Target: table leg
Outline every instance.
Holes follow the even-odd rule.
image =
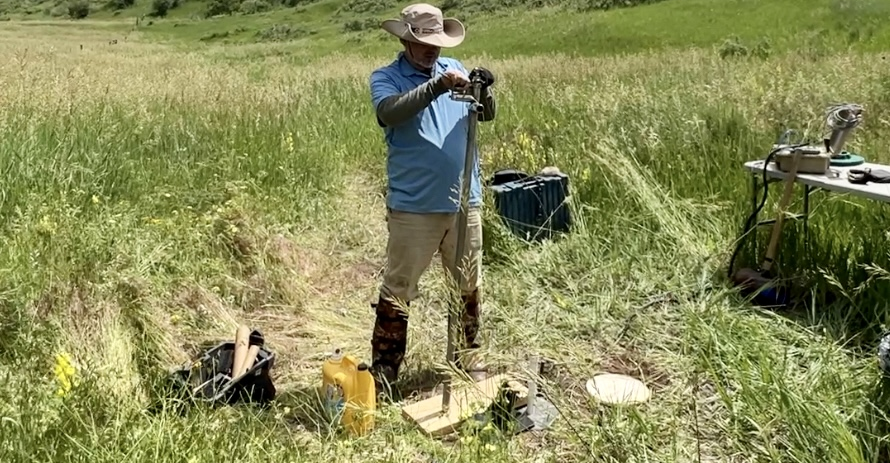
[[[752,204],[752,209],[751,213],[752,215],[757,211],[758,203],[758,189],[759,183],[757,174],[752,174],[752,192],[751,196]],[[750,231],[753,232],[751,237],[754,249],[756,254],[757,246],[757,231],[759,227],[758,221],[755,219],[753,226],[751,230],[744,230],[743,233],[746,233]]]
[[[751,175],[751,214],[747,217],[752,217],[757,210],[757,175]],[[749,232],[754,232],[751,237],[751,241],[753,245],[753,249],[757,249],[757,229],[759,228],[757,225],[757,220],[755,219],[752,225],[751,230],[742,230],[742,237]]]
[[[808,228],[809,210],[809,202],[810,194],[812,190],[809,185],[804,184],[804,195],[803,216],[804,234],[805,246],[805,250],[809,259],[811,255],[810,250],[810,245]]]

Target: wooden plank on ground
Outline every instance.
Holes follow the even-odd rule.
[[[437,395],[403,407],[401,412],[405,418],[417,424],[423,431],[432,436],[437,436],[453,432],[462,422],[471,417],[478,410],[488,408],[495,399],[502,385],[509,383],[510,387],[518,392],[518,398],[514,406],[519,407],[525,405],[527,398],[527,388],[505,374],[500,374],[479,382],[466,384],[460,383],[453,384],[450,405],[448,413],[442,413],[442,395]]]

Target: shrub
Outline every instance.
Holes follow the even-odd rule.
[[[89,15],[90,11],[90,6],[88,2],[84,0],[74,0],[68,4],[68,15],[73,19],[81,19],[85,18]]]
[[[630,7],[656,3],[665,0],[582,0],[580,10],[606,10],[618,8]]]
[[[374,18],[367,18],[362,20],[360,19],[350,20],[345,23],[343,27],[344,31],[349,32],[358,32],[366,30],[373,29],[379,27],[380,21]]]
[[[107,7],[113,10],[120,10],[128,8],[134,5],[135,0],[108,0]]]
[[[165,17],[169,10],[176,8],[179,4],[179,0],[153,0],[149,16],[156,17]]]
[[[280,0],[283,5],[287,7],[292,7],[303,6],[311,4],[316,2],[319,0]]]
[[[239,9],[241,3],[237,0],[213,0],[209,2],[205,11],[205,16],[210,17],[220,15],[230,15]]]
[[[231,33],[228,31],[221,32],[214,32],[207,34],[203,36],[198,40],[202,41],[212,41],[229,37]]]
[[[264,0],[245,0],[239,7],[239,11],[243,14],[253,14],[262,12],[267,11],[271,9],[271,5]]]
[[[377,14],[398,7],[398,3],[394,0],[348,0],[339,7],[337,12],[342,13],[346,12],[368,14]]]
[[[68,7],[67,5],[61,4],[48,9],[48,15],[55,18],[60,18],[65,16],[69,16]],[[44,11],[44,14],[47,14],[47,11]]]
[[[256,33],[256,40],[262,42],[279,42],[291,40],[313,34],[314,32],[303,28],[299,26],[293,26],[286,24],[277,24]]]
[[[443,13],[447,13],[460,7],[460,0],[444,0],[439,6]]]
[[[752,47],[749,47],[743,44],[740,38],[733,36],[725,40],[718,50],[719,56],[723,59],[738,57],[751,57],[763,59],[770,56],[772,50],[769,42],[765,40],[761,40]]]

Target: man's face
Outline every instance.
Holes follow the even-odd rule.
[[[440,55],[440,47],[405,41],[405,47],[407,56],[418,66],[424,69],[431,69]]]

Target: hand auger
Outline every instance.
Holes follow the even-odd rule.
[[[477,114],[476,121],[471,120],[471,124],[478,121],[478,115],[482,110],[482,106],[479,101],[481,98],[481,91],[489,87],[494,84],[495,78],[493,74],[485,68],[477,67],[472,70],[468,76],[469,84],[452,91],[451,98],[456,101],[466,102],[470,103],[470,112]],[[473,137],[468,137],[469,140],[473,140]],[[472,125],[469,130],[473,130]]]
[[[469,84],[453,91],[450,97],[454,100],[469,103],[469,115],[466,154],[460,196],[460,207],[458,219],[458,232],[455,258],[453,259],[451,272],[456,278],[456,287],[459,301],[463,284],[464,274],[461,270],[461,264],[466,245],[466,237],[468,217],[468,208],[472,171],[477,159],[476,135],[477,131],[477,124],[483,110],[480,100],[483,89],[493,84],[495,79],[492,73],[486,69],[476,67],[468,76]],[[448,310],[448,327],[446,357],[449,365],[453,365],[455,355],[454,334],[456,322],[455,310]],[[442,414],[448,413],[451,395],[451,377],[446,377],[443,387],[443,395]]]

